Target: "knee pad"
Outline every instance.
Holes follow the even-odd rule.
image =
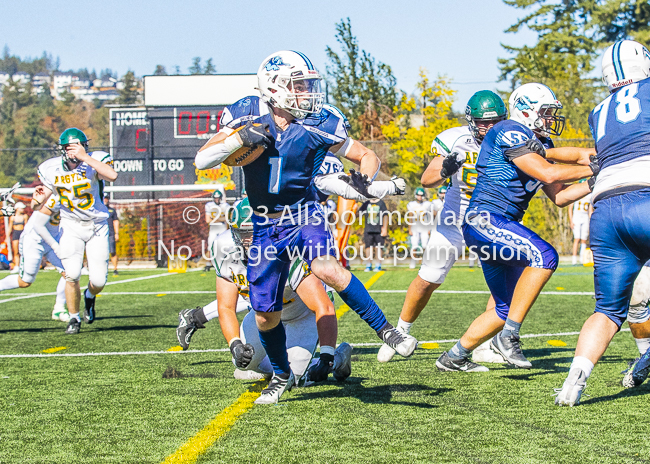
[[[80,278],[80,275],[73,276],[69,274],[66,271],[65,280],[68,282],[73,282],[71,283],[78,282],[79,282]]]
[[[24,273],[21,275],[19,275],[19,278],[24,282],[31,285],[35,280],[36,276],[36,274],[30,274]]]
[[[423,280],[432,284],[442,284],[446,277],[447,273],[447,269],[441,268],[433,268],[423,264],[420,268],[418,275]]]
[[[647,305],[641,304],[636,305],[630,305],[628,313],[628,317],[627,319],[629,323],[644,323],[650,319],[650,313],[648,309]]]

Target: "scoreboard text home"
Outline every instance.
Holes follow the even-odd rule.
[[[246,95],[256,94],[249,75],[217,76],[145,76],[145,105],[141,107],[110,108],[110,148],[119,177],[113,185],[119,186],[140,185],[182,185],[204,183],[207,179],[200,179],[201,171],[197,172],[194,162],[196,152],[206,141],[220,130],[219,122],[223,108]],[[233,168],[228,174],[230,178],[228,196],[240,196],[243,185],[243,175],[240,168]],[[179,195],[172,192],[128,192],[113,194],[115,198],[162,198]]]

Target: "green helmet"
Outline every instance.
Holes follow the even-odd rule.
[[[253,212],[248,198],[245,198],[233,206],[228,213],[228,223],[230,226],[232,235],[234,240],[237,245],[246,248],[244,240],[252,236],[253,229],[252,214]]]
[[[70,162],[76,165],[79,162],[76,160],[71,160],[68,156],[65,147],[70,144],[76,143],[80,143],[88,151],[88,139],[83,131],[77,128],[67,128],[60,136],[58,142],[58,147],[61,153],[64,163]]]
[[[424,188],[420,187],[417,187],[415,191],[415,196],[416,196],[420,195],[425,196],[425,192]]]
[[[478,124],[494,124],[507,118],[507,108],[500,96],[493,92],[488,90],[483,90],[476,93],[469,99],[465,112],[465,116],[469,124],[470,131],[477,141],[481,142],[485,134],[481,134]]]

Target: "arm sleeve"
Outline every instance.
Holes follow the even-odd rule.
[[[46,226],[50,219],[48,215],[44,214],[39,211],[35,211],[32,216],[31,219],[34,225],[34,229],[37,233],[53,250],[58,257],[59,254],[59,244],[50,233]]]
[[[314,180],[315,186],[323,193],[329,195],[337,195],[347,199],[359,201],[366,201],[369,199],[353,188],[346,182],[338,178],[343,173],[333,173],[331,174],[317,176]],[[397,190],[395,183],[391,181],[374,181],[368,188],[368,192],[372,195],[378,198],[382,198],[387,195],[395,194]]]
[[[519,145],[514,147],[505,149],[504,154],[507,158],[510,161],[521,156],[526,155],[530,153],[536,153],[545,158],[546,156],[546,151],[542,143],[536,138],[532,137],[526,141],[523,145]]]

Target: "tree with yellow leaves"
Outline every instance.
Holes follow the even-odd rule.
[[[437,135],[447,129],[461,125],[452,112],[453,97],[455,92],[449,86],[449,80],[443,75],[431,82],[426,70],[421,68],[419,73],[420,79],[417,85],[418,93],[415,98],[402,94],[400,102],[394,109],[395,118],[387,124],[382,126],[382,132],[389,143],[392,154],[389,160],[389,172],[399,172],[406,180],[408,185],[419,186],[422,174],[432,158],[430,150],[431,144]],[[412,124],[414,117],[419,111],[422,117],[422,124],[416,127]]]

